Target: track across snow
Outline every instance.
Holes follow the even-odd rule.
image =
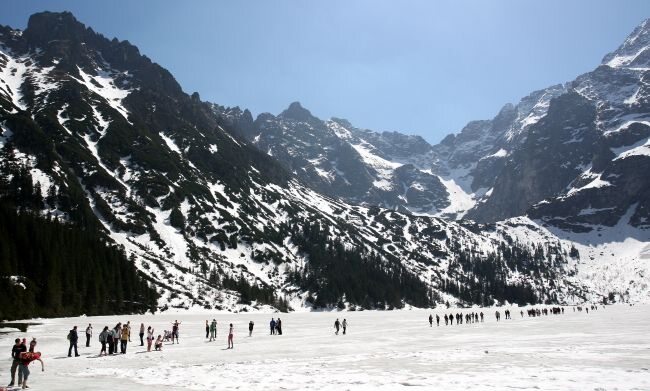
[[[428,314],[456,313],[456,309],[425,311],[421,310],[275,314],[192,314],[184,313],[136,316],[49,319],[23,333],[16,331],[0,335],[0,341],[7,354],[0,362],[0,372],[8,384],[10,342],[18,336],[39,339],[38,351],[44,352],[46,372],[39,372],[37,363],[32,366],[31,385],[34,390],[242,390],[433,390],[495,390],[514,389],[561,390],[650,390],[650,342],[648,338],[650,307],[646,305],[629,306],[617,305],[589,312],[574,312],[567,306],[564,315],[552,315],[536,318],[520,317],[518,308],[512,308],[512,320],[494,321],[494,308],[473,310],[486,313],[485,323],[428,327]],[[93,323],[96,336],[102,326],[128,321],[133,325],[133,336],[126,355],[98,358],[99,344],[93,335],[91,348],[85,348],[83,331],[88,322]],[[154,326],[157,334],[170,327],[174,319],[181,321],[181,345],[165,345],[163,352],[142,353],[137,334],[140,322]],[[74,325],[80,326],[80,358],[67,358],[66,332]],[[205,319],[218,320],[218,341],[210,343],[204,339]],[[269,336],[268,325],[270,318],[282,317],[284,336]],[[333,323],[336,318],[349,320],[348,335],[334,335]],[[226,350],[227,325],[231,321],[235,327],[235,350]],[[247,325],[250,319],[256,323],[253,338],[248,338]]]

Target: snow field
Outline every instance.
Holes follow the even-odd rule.
[[[0,335],[0,341],[7,351],[15,337],[38,337],[38,351],[44,352],[46,372],[32,371],[31,384],[34,390],[220,390],[236,389],[253,390],[400,390],[430,390],[434,387],[449,390],[502,390],[507,388],[546,390],[650,390],[650,343],[647,338],[647,325],[650,320],[650,307],[616,305],[585,314],[566,307],[564,315],[551,315],[538,318],[519,317],[519,308],[511,308],[513,320],[494,321],[494,308],[472,310],[486,314],[485,323],[430,327],[427,320],[429,314],[468,312],[457,309],[437,310],[294,313],[217,314],[180,312],[155,315],[49,319],[23,333],[15,331]],[[96,336],[103,326],[131,320],[133,336],[126,355],[96,358],[99,347]],[[181,320],[180,345],[165,345],[162,352],[145,353],[137,341],[140,321],[153,326],[158,334],[164,329],[171,329],[173,319]],[[74,325],[80,326],[80,358],[67,358],[66,332]],[[204,340],[205,320],[213,318],[218,320],[218,340],[211,343]],[[282,318],[284,335],[270,337],[268,329],[269,318]],[[348,318],[348,335],[334,335],[333,323],[336,318]],[[96,328],[90,348],[85,348],[83,331],[89,321]],[[232,322],[235,327],[234,350],[226,350],[227,326]],[[6,377],[11,362],[8,357],[0,362],[0,370]],[[247,325],[249,320],[256,322],[253,337],[248,337]]]

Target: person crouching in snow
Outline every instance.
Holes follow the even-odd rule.
[[[155,349],[156,351],[160,351],[162,350],[163,342],[162,337],[163,336],[159,335],[158,336],[155,343]]]

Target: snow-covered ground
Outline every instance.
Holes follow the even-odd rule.
[[[31,386],[35,390],[249,390],[396,390],[400,389],[489,390],[520,389],[555,390],[650,390],[650,342],[647,337],[650,309],[647,305],[628,306],[617,305],[589,312],[574,312],[568,306],[564,315],[551,315],[538,318],[520,317],[518,308],[512,308],[513,319],[495,322],[493,309],[474,309],[486,313],[485,323],[429,327],[427,320],[429,313],[449,313],[457,310],[319,313],[267,314],[192,314],[184,313],[138,316],[49,319],[23,333],[17,331],[0,335],[0,344],[5,347],[6,357],[0,361],[0,372],[8,383],[10,341],[17,337],[38,337],[38,350],[44,353],[46,372],[40,372],[38,363],[32,364]],[[134,334],[126,355],[97,358],[99,344],[93,336],[91,348],[80,347],[80,358],[67,358],[66,332],[75,324],[82,330],[91,321],[97,334],[100,327],[130,320],[136,335],[140,322],[154,326],[158,334],[175,319],[181,321],[181,345],[164,345],[164,352],[144,353]],[[210,343],[204,339],[205,320],[214,317],[219,321],[218,341]],[[284,336],[268,336],[268,321],[278,315],[282,318]],[[348,335],[333,335],[333,322],[338,317],[349,321]],[[226,351],[227,325],[231,321],[235,327],[235,349]],[[255,322],[255,333],[250,339],[246,328],[250,319]]]

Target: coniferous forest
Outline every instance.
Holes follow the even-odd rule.
[[[356,248],[348,248],[339,240],[330,238],[328,226],[315,222],[304,221],[302,225],[296,225],[290,228],[292,241],[310,258],[303,271],[294,271],[288,280],[316,295],[315,299],[311,296],[306,299],[316,308],[326,307],[335,303],[341,309],[345,308],[345,302],[365,308],[400,308],[406,303],[419,307],[429,307],[433,305],[426,285],[416,276],[406,270],[398,260],[390,258],[384,261],[379,255]]]
[[[139,313],[155,309],[157,294],[136,270],[120,248],[110,245],[96,232],[81,229],[73,225],[60,222],[52,218],[44,218],[29,212],[18,212],[5,201],[0,201],[0,319],[20,319],[36,317],[76,316],[82,313],[90,315],[129,313]]]

